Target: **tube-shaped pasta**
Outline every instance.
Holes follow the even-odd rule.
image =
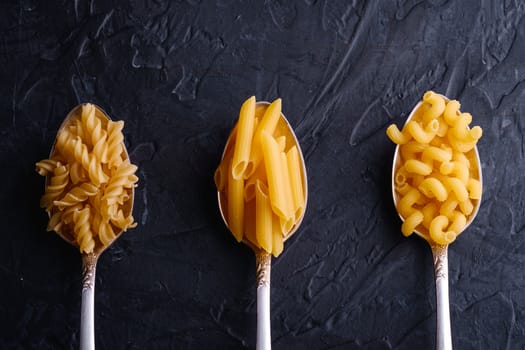
[[[443,116],[445,121],[446,121],[449,126],[454,126],[459,116],[459,112],[460,104],[459,102],[455,100],[451,100],[446,104]]]
[[[404,166],[407,172],[422,175],[429,175],[432,171],[432,166],[429,165],[421,161],[414,159],[410,159],[406,161]]]
[[[241,107],[239,116],[236,139],[231,169],[233,178],[236,180],[242,179],[246,173],[251,173],[253,168],[253,163],[249,160],[253,135],[253,131],[255,122],[255,105],[256,101],[254,96],[252,96],[243,103]]]
[[[447,198],[447,199],[441,206],[439,210],[439,214],[449,217],[451,217],[453,213],[459,204],[457,200],[454,196],[451,196]]]
[[[466,141],[473,141],[468,139],[469,135],[469,131],[468,126],[471,122],[472,121],[472,117],[470,113],[461,113],[457,119],[456,122],[452,128],[452,132],[455,138],[459,140]]]
[[[472,203],[469,199],[459,203],[459,205],[461,212],[468,216],[473,212],[474,207]]]
[[[409,192],[402,197],[398,202],[398,208],[397,208],[400,214],[405,218],[409,216],[414,210],[413,205],[420,199],[421,195],[421,194],[417,189],[413,188],[409,191]]]
[[[435,202],[428,202],[421,210],[421,211],[423,215],[423,219],[422,223],[424,227],[428,229],[430,225],[431,222],[435,216],[438,211],[438,204]]]
[[[480,170],[474,167],[478,162],[476,152],[471,152],[482,135],[482,129],[478,126],[468,129],[473,117],[468,113],[461,113],[459,109],[460,105],[458,101],[445,101],[444,97],[429,91],[423,97],[423,101],[414,111],[402,131],[391,125],[387,130],[387,136],[398,145],[397,151],[400,156],[395,161],[393,183],[397,200],[396,205],[403,220],[402,232],[406,235],[419,226],[418,232],[428,240],[440,244],[449,244],[463,229],[481,196],[481,182],[477,179]],[[409,139],[407,133],[414,139]]]
[[[405,182],[399,185],[396,184],[395,187],[396,192],[403,196],[404,195],[408,193],[414,187],[410,186],[407,182]]]
[[[452,153],[451,149],[444,149],[432,146],[430,146],[425,148],[425,149],[422,153],[421,159],[424,163],[431,164],[433,161],[442,162],[440,163],[450,161],[452,157]]]
[[[458,150],[453,150],[453,155],[452,160],[455,161],[459,162],[463,164],[468,168],[466,169],[470,169],[470,162],[467,156],[462,152],[456,151]]]
[[[415,159],[417,154],[421,153],[425,150],[427,146],[426,144],[422,144],[415,141],[410,141],[398,147],[401,154],[402,159],[406,160],[411,159]]]
[[[469,198],[478,200],[481,199],[481,194],[482,190],[480,181],[472,178],[470,178],[467,183],[466,187],[469,193]]]
[[[281,152],[284,152],[286,147],[286,136],[283,135],[278,137],[277,136],[276,141],[277,143]]]
[[[450,190],[455,195],[459,202],[462,202],[468,199],[468,192],[466,188],[465,184],[462,183],[460,179],[451,177],[449,177],[445,179],[446,181],[446,185]]]
[[[437,94],[431,91],[427,91],[423,96],[423,101],[428,103],[432,106],[427,110],[425,111],[422,118],[424,122],[428,122],[439,117],[441,115],[442,115],[445,109],[445,102],[444,98]]]
[[[291,224],[285,226],[290,229],[293,224],[295,215],[294,214],[294,203],[292,191],[292,185],[293,187],[292,181],[290,177],[290,171],[288,165],[286,154],[284,152],[280,152],[281,165],[284,185],[284,191],[285,199],[287,207],[287,211],[289,214],[288,220],[291,220]],[[288,230],[282,232],[288,232]]]
[[[441,116],[437,118],[437,119],[439,123],[439,127],[437,132],[436,135],[440,137],[445,137],[448,132],[449,127],[442,116]]]
[[[476,141],[465,141],[459,140],[452,135],[453,134],[449,133],[448,136],[449,141],[453,149],[460,152],[465,153],[466,153],[472,150],[476,145]]]
[[[393,124],[388,127],[386,131],[387,135],[391,140],[393,142],[396,144],[401,145],[405,144],[411,140],[412,139],[412,135],[410,133],[401,131],[398,128],[395,124]]]
[[[456,177],[461,180],[462,183],[467,184],[469,179],[469,171],[466,165],[463,163],[456,161],[452,161],[454,162],[443,162],[440,167],[439,169],[440,173],[444,175],[448,175],[452,174]]]
[[[411,179],[412,179],[412,183],[414,187],[418,187],[425,178],[425,176],[420,174],[409,174]]]
[[[452,231],[444,231],[447,226],[448,226],[449,220],[446,216],[440,215],[433,219],[430,225],[429,231],[431,239],[435,242],[442,245],[446,245],[452,243],[455,239],[457,234]]]
[[[260,246],[257,242],[256,233],[256,199],[245,203],[245,209],[244,232],[244,238],[256,247]],[[255,196],[255,184],[254,186],[254,198]]]
[[[285,184],[280,154],[277,143],[273,137],[263,130],[261,133],[261,142],[265,166],[267,174],[267,178],[269,191],[269,195],[273,211],[280,217],[287,218],[291,218],[291,213],[288,212],[288,205],[286,201],[285,188]]]
[[[221,161],[214,174],[214,181],[218,191],[222,191],[227,184],[228,180],[228,171],[231,171],[230,165],[232,157],[234,151],[236,136],[236,128],[234,128],[228,142]]]
[[[250,151],[250,161],[255,169],[259,164],[261,162],[263,153],[262,152],[261,135],[263,131],[267,132],[268,134],[272,135],[278,123],[281,114],[282,106],[282,101],[279,97],[271,103],[267,108],[262,119],[261,120],[256,129],[253,136],[253,142],[252,147]],[[247,172],[247,177],[251,176],[251,172]]]
[[[439,128],[439,122],[434,119],[427,124],[424,129],[418,122],[412,120],[407,123],[405,127],[415,140],[421,143],[427,144],[431,142],[436,135]]]
[[[418,225],[422,223],[424,218],[424,216],[422,212],[417,210],[414,210],[404,221],[401,229],[404,236],[408,236],[412,234]]]
[[[434,177],[428,177],[422,181],[418,188],[426,197],[431,198],[435,198],[439,201],[442,202],[446,200],[448,196],[447,190],[443,184],[438,180]]]
[[[305,203],[303,183],[301,169],[302,168],[298,150],[295,144],[286,154],[286,158],[288,165],[288,169],[290,173],[290,178],[292,194],[293,206],[293,212],[294,222],[297,222],[301,216],[304,210],[304,205]]]
[[[280,218],[279,218],[274,214],[272,215],[273,227],[272,248],[272,254],[275,257],[279,256],[282,252],[284,248],[284,242],[283,235],[278,226],[280,226]]]
[[[264,162],[260,162],[254,173],[246,180],[245,184],[245,188],[244,197],[246,202],[253,200],[255,197],[255,191],[256,181],[259,180],[266,184],[267,182],[266,170]]]
[[[454,211],[452,215],[450,217],[451,224],[448,228],[449,231],[453,231],[454,232],[458,235],[461,233],[465,226],[467,221],[466,216],[462,213],[458,211]]]
[[[272,216],[272,210],[269,197],[268,196],[268,189],[261,181],[257,181],[255,186],[256,198],[256,239],[261,248],[270,253],[272,252],[273,225]]]
[[[244,225],[244,181],[242,177],[237,179],[233,177],[233,172],[228,170],[228,175],[227,198],[228,198],[227,205],[228,209],[227,211],[228,225],[233,235],[238,242],[242,241]]]

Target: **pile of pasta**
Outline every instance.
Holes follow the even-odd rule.
[[[220,196],[224,217],[231,232],[238,242],[244,241],[277,257],[283,251],[284,239],[301,220],[305,209],[305,183],[302,157],[287,123],[281,117],[281,99],[274,100],[269,106],[256,105],[255,96],[245,101],[241,107],[238,121],[226,146],[222,160],[215,173],[214,179]]]
[[[394,165],[394,181],[395,191],[398,195],[397,208],[404,220],[402,231],[406,237],[416,230],[436,243],[445,245],[454,241],[469,221],[476,205],[481,198],[482,188],[475,147],[482,134],[482,129],[478,126],[469,128],[472,118],[471,114],[460,112],[460,102],[453,100],[448,101],[441,95],[429,91],[424,94],[421,105],[400,132],[396,125],[390,125],[387,129],[387,135],[395,143],[399,145],[398,163]]]
[[[124,147],[122,130],[124,126],[124,121],[111,121],[101,114],[93,104],[82,104],[80,113],[71,118],[59,131],[51,157],[36,163],[36,171],[43,176],[47,176],[45,192],[40,201],[40,206],[46,209],[50,217],[47,230],[54,230],[72,242],[76,242],[83,253],[92,253],[96,247],[107,246],[116,238],[116,234],[136,226],[131,213],[132,192],[138,179],[135,173],[138,167],[131,164]]]

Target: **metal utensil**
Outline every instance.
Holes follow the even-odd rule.
[[[92,253],[81,253],[82,257],[82,293],[81,316],[80,341],[80,350],[95,350],[94,323],[94,304],[96,267],[98,259],[103,252],[120,236],[123,231],[119,232],[115,232],[115,237],[108,245],[96,245]],[[75,121],[74,120],[80,117],[82,109],[82,104],[79,104],[70,111],[59,128],[57,137],[63,129]],[[122,208],[125,216],[130,215],[133,209],[134,195],[134,188],[129,189],[129,199]],[[65,232],[61,230],[57,234],[70,244],[78,248],[79,246],[71,232]],[[104,120],[110,121],[112,119],[98,106],[94,104],[96,116]],[[129,157],[126,146],[122,144],[124,160],[129,159]],[[50,158],[55,155],[55,151],[56,139],[50,153]],[[51,174],[46,175],[46,184],[50,180]]]
[[[270,302],[270,283],[271,261],[271,254],[255,246],[245,238],[242,242],[247,245],[254,251],[256,259],[257,304],[257,333],[256,350],[267,350],[271,349],[271,343]],[[287,139],[292,141],[297,148],[300,157],[302,168],[303,187],[305,198],[305,209],[308,197],[308,192],[306,168],[300,146],[298,140],[285,116],[281,112],[281,117],[279,123],[286,132]],[[218,203],[221,215],[225,224],[228,226],[225,214],[226,202],[226,198],[218,191]],[[305,210],[304,209],[302,214],[295,225],[283,239],[285,241],[291,237],[298,229],[303,219]],[[229,148],[235,132],[232,132],[227,140],[222,157],[224,158]],[[271,103],[264,101],[259,101],[256,105],[257,110],[267,108]]]
[[[416,234],[426,240],[429,244],[433,255],[435,282],[436,286],[437,318],[436,345],[436,350],[452,350],[452,345],[451,328],[449,306],[448,269],[448,245],[443,245],[437,244],[430,239],[428,232],[423,232],[419,230],[414,230]],[[393,162],[392,175],[392,193],[395,206],[397,207],[400,196],[395,190],[395,174],[401,161],[399,149],[399,144],[395,150]],[[477,171],[480,183],[482,183],[482,175],[480,159],[477,147],[472,150],[474,154],[475,164],[470,171]],[[474,201],[474,208],[470,216],[468,217],[466,225],[460,233],[467,229],[477,215],[481,203],[481,199]],[[417,111],[424,103],[420,101],[411,112],[407,119],[406,123],[413,119]],[[449,100],[446,96],[440,95],[448,102]],[[398,213],[401,219],[405,219]]]

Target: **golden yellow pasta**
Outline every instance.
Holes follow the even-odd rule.
[[[229,226],[232,233],[239,243],[243,237],[244,223],[244,181],[242,177],[236,179],[233,175],[233,171],[228,171],[228,183],[227,187],[228,205],[228,209],[227,213]]]
[[[264,184],[257,180],[255,188],[256,196],[256,238],[261,248],[269,252],[273,250],[272,242],[273,236],[273,219],[272,210],[268,194],[268,190]]]
[[[266,109],[263,117],[261,121],[258,125],[253,137],[253,141],[252,146],[250,150],[250,161],[253,165],[253,169],[252,172],[248,173],[249,177],[253,171],[253,170],[258,167],[263,157],[261,139],[262,133],[263,131],[271,135],[272,135],[275,129],[280,118],[282,107],[282,101],[279,97],[269,105]]]
[[[233,178],[237,180],[242,179],[246,173],[252,173],[253,163],[249,160],[253,135],[253,131],[255,123],[255,97],[252,96],[242,104],[240,112],[235,146],[232,162],[232,170]]]
[[[305,198],[304,199],[303,183],[301,169],[301,165],[299,157],[299,153],[295,144],[286,154],[287,161],[288,165],[288,170],[290,171],[291,189],[292,191],[294,222],[298,221],[304,210]]]
[[[261,142],[264,160],[268,181],[269,194],[273,211],[280,217],[287,219],[291,217],[289,210],[288,196],[286,194],[283,164],[280,155],[281,153],[278,148],[278,145],[274,138],[264,131],[261,134]]]
[[[125,216],[123,208],[129,208],[132,189],[138,180],[135,174],[137,167],[130,163],[124,151],[122,129],[125,123],[109,121],[103,116],[99,116],[96,107],[91,104],[83,104],[79,112],[58,132],[53,154],[50,159],[46,159],[36,163],[36,171],[43,176],[48,176],[45,192],[41,199],[41,206],[46,209],[50,217],[47,229],[55,231],[77,243],[82,253],[92,253],[96,247],[105,247],[116,238],[115,233],[137,226],[131,214]]]
[[[214,175],[214,180],[220,195],[221,207],[226,210],[223,214],[229,228],[238,241],[242,240],[257,248],[277,256],[283,251],[284,240],[299,222],[303,215],[305,207],[305,180],[302,173],[302,161],[300,153],[293,141],[294,137],[287,123],[281,117],[281,100],[277,99],[268,106],[258,105],[255,110],[256,116],[261,116],[249,141],[250,156],[248,169],[238,179],[234,178],[231,163],[235,153],[228,150],[239,148],[240,119],[232,132],[221,161]],[[224,180],[225,174],[229,176],[228,182]]]
[[[445,228],[449,225],[449,221],[448,217],[440,215],[433,219],[430,225],[429,231],[431,239],[435,242],[442,245],[446,245],[451,243],[456,239],[457,233],[453,231],[445,231]]]
[[[409,122],[400,131],[396,125],[390,125],[386,131],[387,136],[395,143],[399,145],[399,160],[395,165],[393,181],[398,211],[403,218],[402,233],[408,235],[416,230],[429,240],[439,244],[450,244],[463,229],[471,217],[475,206],[481,201],[482,188],[479,169],[474,166],[476,156],[474,148],[482,135],[482,129],[478,126],[468,128],[472,120],[472,114],[460,112],[460,102],[453,100],[448,101],[440,95],[430,91],[424,94],[422,102]]]

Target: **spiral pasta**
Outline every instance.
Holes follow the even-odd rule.
[[[48,231],[53,230],[77,245],[82,253],[92,253],[97,249],[107,246],[116,238],[117,234],[130,228],[136,227],[131,211],[132,194],[138,180],[135,174],[138,167],[130,163],[124,148],[122,130],[124,126],[124,121],[113,122],[102,116],[93,104],[83,104],[79,112],[62,127],[58,133],[53,152],[50,158],[36,163],[36,170],[40,175],[48,177],[45,192],[39,204],[49,213]]]
[[[431,91],[424,93],[422,104],[416,110],[412,119],[400,131],[396,125],[390,125],[386,132],[388,137],[399,146],[399,162],[395,165],[394,186],[398,197],[397,208],[404,221],[402,228],[403,234],[407,236],[416,230],[424,235],[427,239],[439,244],[449,244],[461,233],[474,209],[474,204],[480,202],[482,187],[480,179],[480,169],[475,168],[472,161],[476,156],[474,149],[483,132],[479,126],[468,128],[472,120],[472,114],[459,112],[460,103],[454,100],[450,101]]]

